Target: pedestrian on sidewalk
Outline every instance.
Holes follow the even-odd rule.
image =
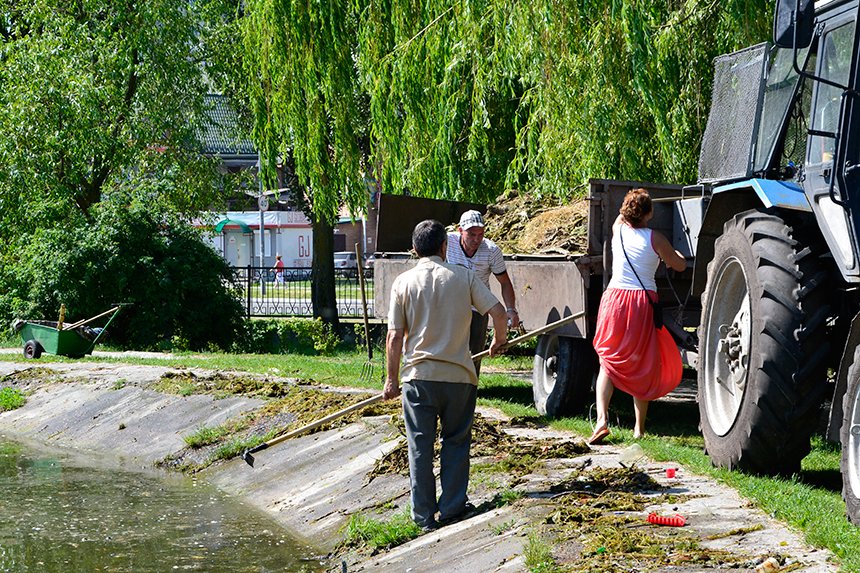
[[[279,284],[284,284],[284,273],[285,265],[280,254],[276,255],[276,256],[276,262],[273,268],[275,272],[275,282]]]
[[[398,276],[392,285],[386,343],[386,380],[383,392],[384,399],[391,399],[402,394],[409,460],[412,518],[425,531],[461,517],[469,508],[467,494],[470,461],[471,431],[474,413],[478,380],[469,349],[469,327],[473,307],[483,314],[488,312],[493,321],[494,333],[490,348],[490,356],[498,354],[507,337],[505,308],[471,270],[445,262],[447,235],[441,222],[426,219],[415,227],[412,237],[413,246],[420,259],[416,266]],[[437,501],[433,463],[434,445],[439,420],[441,433],[440,474],[441,493]]]

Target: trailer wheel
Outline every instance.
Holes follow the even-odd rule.
[[[41,345],[35,340],[29,340],[24,344],[23,351],[25,358],[30,359],[38,359],[42,355],[43,349]]]
[[[825,330],[828,310],[824,285],[826,276],[816,251],[798,242],[792,227],[770,212],[752,210],[737,215],[725,224],[723,234],[716,240],[714,257],[708,268],[708,280],[702,299],[698,380],[698,401],[705,448],[714,465],[765,474],[789,474],[799,470],[801,460],[810,450],[809,439],[815,427],[824,395],[828,344]]]
[[[842,452],[840,464],[843,484],[842,495],[846,505],[848,519],[856,525],[860,525],[860,346],[854,352],[853,362],[848,371],[848,379],[847,390],[843,400],[843,418],[840,433],[840,441],[842,445]]]
[[[533,365],[533,377],[532,381],[534,402],[539,414],[555,417],[569,415],[583,411],[591,401],[593,381],[598,369],[596,353],[588,340],[548,334],[540,336],[538,342]]]

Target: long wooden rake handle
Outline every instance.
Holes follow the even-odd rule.
[[[93,321],[99,318],[116,311],[121,308],[119,305],[88,319],[81,320],[72,324],[63,326],[63,330],[68,330],[76,328]]]
[[[585,315],[585,311],[581,311],[576,313],[522,335],[510,340],[502,346],[502,349],[506,349],[520,342],[527,340],[555,329]],[[472,360],[480,360],[490,355],[489,348],[472,356]]]
[[[355,247],[357,266],[359,278],[363,314],[364,326],[364,332],[368,355],[368,361],[372,360],[372,348],[369,336],[369,322],[365,289],[365,284],[364,269],[361,260],[361,255],[358,242]],[[372,363],[371,365],[371,372],[368,373],[368,378],[372,377]]]
[[[379,394],[337,411],[306,425],[276,437],[243,452],[242,457],[247,463],[253,467],[254,458],[252,454],[268,448],[291,438],[298,436],[353,412],[381,401],[383,396]]]
[[[253,448],[244,451],[242,455],[243,460],[253,467],[254,459],[252,454],[263,450],[312,430],[324,424],[328,423],[355,411],[378,402],[383,398],[381,393],[328,415],[306,425],[271,439]],[[582,311],[551,323],[508,341],[502,348],[507,348],[521,342],[555,329],[582,316],[586,313]],[[472,360],[479,360],[489,355],[489,349],[472,356]]]

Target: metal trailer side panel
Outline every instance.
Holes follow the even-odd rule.
[[[648,226],[660,231],[671,239],[673,235],[672,202],[679,199],[700,196],[700,191],[686,197],[683,186],[635,181],[623,181],[603,179],[590,179],[589,184],[590,188],[589,195],[590,205],[588,227],[588,240],[587,255],[599,256],[604,253],[605,243],[610,239],[612,226],[619,212],[626,194],[629,190],[642,187],[648,190],[653,202],[654,217]]]
[[[554,334],[578,338],[587,338],[589,334],[587,325],[590,311],[587,307],[587,278],[574,261],[561,260],[549,261],[524,261],[506,260],[506,266],[514,288],[519,315],[525,329],[531,331],[581,311],[586,311],[585,315],[553,331]],[[491,289],[498,299],[503,302],[498,281],[491,279]]]
[[[408,253],[387,253],[378,255],[374,265],[374,317],[383,320],[387,320],[388,315],[390,294],[393,283],[396,277],[416,264],[417,260],[410,258]]]
[[[530,331],[578,312],[587,310],[587,278],[573,260],[555,260],[547,261],[526,261],[506,260],[506,265],[515,290],[518,310],[525,329]],[[405,254],[398,255],[388,254],[376,261],[374,271],[374,310],[376,318],[387,319],[390,291],[396,277],[417,263]],[[588,335],[588,311],[586,315],[556,330],[555,334],[585,339]],[[503,302],[498,281],[490,279],[491,289],[498,299]]]

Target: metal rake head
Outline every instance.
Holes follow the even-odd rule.
[[[362,367],[361,375],[360,376],[360,380],[364,382],[368,382],[373,379],[373,375],[374,367],[373,363],[369,361],[365,361]]]

